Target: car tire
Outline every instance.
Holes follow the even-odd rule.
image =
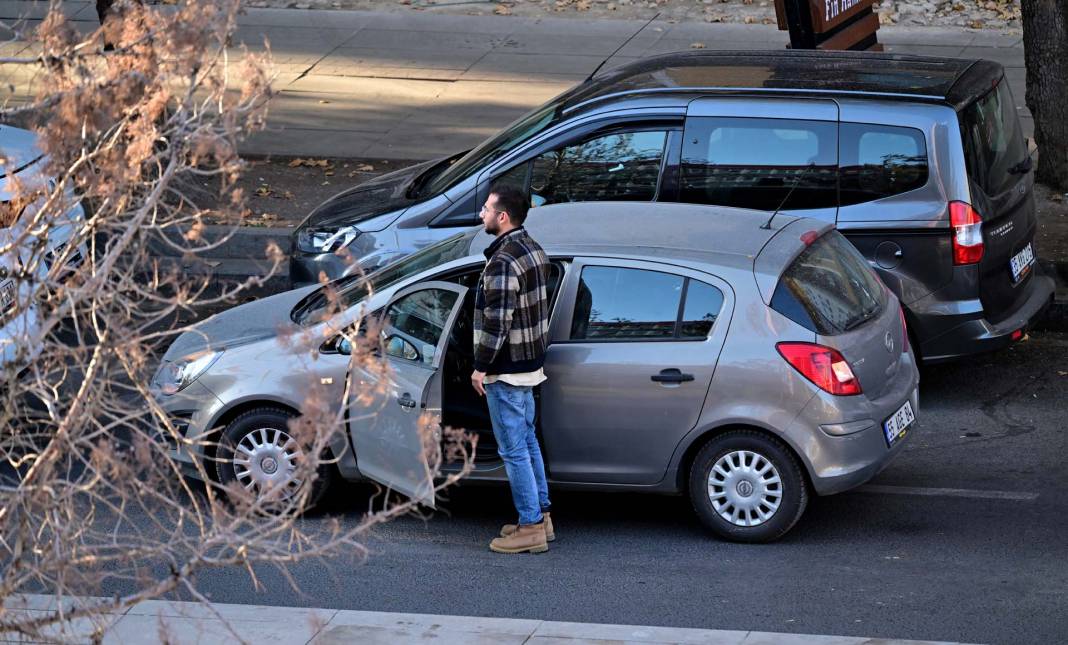
[[[282,449],[288,444],[289,432],[289,421],[296,415],[280,409],[263,407],[244,412],[229,423],[220,435],[215,464],[218,482],[225,487],[237,482],[246,488],[251,481],[265,481],[257,478],[268,478],[277,477],[276,482],[284,481],[284,464],[288,455],[294,464],[299,456],[294,457]],[[318,467],[315,479],[309,492],[305,510],[312,508],[320,502],[334,480],[336,469],[332,463],[323,463]],[[234,455],[238,452],[249,455],[250,451],[260,458],[258,462],[250,463],[244,469],[235,462]]]
[[[703,523],[720,537],[736,542],[763,543],[779,539],[795,525],[807,506],[809,494],[806,478],[797,459],[784,443],[760,431],[739,429],[716,436],[702,447],[695,458],[689,473],[689,494],[695,511]]]

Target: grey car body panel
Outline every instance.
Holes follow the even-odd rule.
[[[376,387],[376,375],[357,364],[353,378],[352,391],[347,402],[349,430],[355,451],[360,457],[360,469],[363,474],[433,508],[435,504],[434,485],[424,451],[420,417],[423,411],[434,415],[434,410],[428,409],[429,387],[436,382],[434,378],[439,370],[450,330],[464,304],[465,287],[452,283],[430,281],[422,282],[397,290],[389,302],[393,302],[412,294],[429,289],[451,291],[457,296],[438,342],[432,364],[427,365],[389,356],[392,380],[385,388]],[[359,400],[369,396],[366,405]]]
[[[573,263],[560,293],[557,314],[551,333],[552,343],[546,353],[545,372],[551,377],[542,386],[542,430],[547,458],[551,464],[555,481],[598,481],[648,485],[661,481],[676,444],[695,426],[713,377],[734,307],[733,290],[728,283],[708,273],[657,262],[586,255]],[[702,340],[631,340],[624,342],[574,341],[569,339],[576,294],[582,270],[587,266],[639,269],[688,277],[719,288],[725,298],[710,336]],[[658,384],[650,377],[670,368],[692,376],[693,381],[676,384]],[[627,397],[617,397],[618,392],[627,392]]]
[[[604,343],[599,361],[632,369],[629,377],[583,361],[584,343],[551,345],[548,363],[549,384],[543,386],[542,433],[550,478],[554,485],[601,490],[638,490],[669,493],[684,490],[685,458],[711,434],[738,427],[756,428],[776,436],[794,450],[818,493],[833,493],[857,484],[876,473],[900,448],[888,449],[877,426],[915,393],[918,375],[911,353],[902,357],[892,387],[876,396],[834,397],[824,394],[781,358],[774,345],[781,340],[815,342],[816,335],[767,307],[755,281],[754,265],[778,276],[783,269],[760,259],[765,252],[786,263],[804,246],[798,234],[807,230],[828,231],[828,224],[781,215],[765,230],[766,214],[738,209],[678,204],[593,203],[546,206],[527,225],[552,258],[570,259],[550,325],[553,340],[568,337],[574,288],[583,264],[642,267],[700,280],[723,290],[725,302],[708,340],[691,342],[677,354],[652,349],[636,352],[637,345]],[[348,363],[347,356],[311,351],[359,318],[360,311],[377,311],[401,293],[461,270],[475,270],[485,262],[481,252],[493,238],[474,230],[466,233],[470,246],[465,256],[406,278],[328,321],[303,327],[289,338],[271,338],[231,348],[185,392],[160,400],[169,412],[200,405],[190,423],[189,434],[203,436],[239,406],[280,404],[297,410],[311,389],[340,407]],[[645,402],[621,434],[612,437],[607,424],[593,428],[597,438],[561,435],[582,433],[586,428],[551,427],[555,420],[570,414],[544,407],[560,405],[550,388],[566,385],[568,364],[589,367],[600,389],[627,388],[584,403],[608,413],[621,395]],[[693,372],[696,380],[673,389],[652,383],[648,376],[673,365]],[[900,330],[900,321],[893,316],[898,301],[889,295],[886,314],[867,324],[874,332]],[[423,401],[432,413],[443,404],[437,372],[430,376]],[[506,476],[498,462],[477,468],[471,479],[502,481]],[[358,450],[354,460],[344,460],[343,476],[360,478]],[[229,313],[235,321],[248,313],[247,304]],[[859,336],[841,341],[843,351],[852,351],[847,341],[868,342]],[[685,410],[658,410],[670,404],[691,406]],[[834,434],[823,427],[850,429],[849,434]],[[577,403],[573,388],[562,405]],[[589,455],[602,445],[600,460]],[[630,243],[636,233],[645,244]],[[665,342],[660,349],[684,343]]]

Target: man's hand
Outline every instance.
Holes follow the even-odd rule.
[[[487,373],[475,370],[471,376],[471,383],[476,392],[481,396],[485,396],[484,381]]]

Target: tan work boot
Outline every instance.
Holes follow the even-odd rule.
[[[525,552],[536,553],[546,552],[549,548],[547,542],[545,530],[546,523],[543,519],[542,523],[529,525],[519,525],[508,537],[498,537],[491,541],[490,546],[491,550],[498,553],[521,553]]]
[[[543,521],[545,525],[546,537],[547,541],[551,542],[555,540],[554,527],[549,512],[543,512]],[[507,537],[513,533],[516,529],[517,525],[513,524],[505,524],[500,531],[500,537]]]

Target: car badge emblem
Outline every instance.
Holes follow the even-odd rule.
[[[889,353],[893,353],[895,344],[892,335],[888,331],[884,338],[884,345],[886,349]]]

